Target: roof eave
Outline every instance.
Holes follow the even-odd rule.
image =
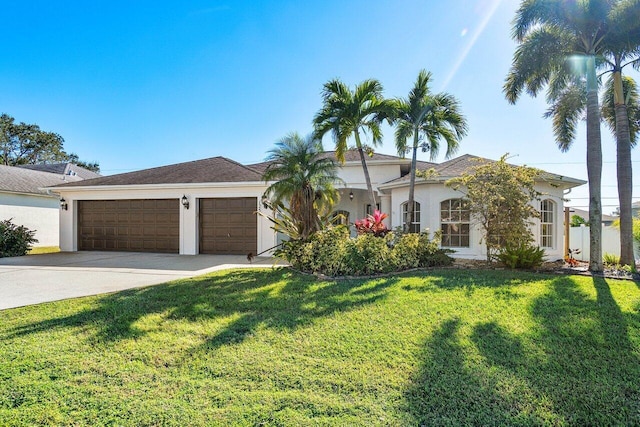
[[[213,187],[213,188],[236,187],[267,187],[269,184],[262,181],[249,181],[245,182],[218,182],[188,183],[151,184],[131,184],[109,185],[77,186],[62,186],[46,187],[45,189],[56,193],[65,192],[84,191],[89,190],[93,191],[135,190],[162,189],[198,188]]]

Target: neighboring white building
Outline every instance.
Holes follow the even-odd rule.
[[[59,224],[59,218],[60,204],[58,195],[52,193],[44,188],[80,180],[84,177],[99,177],[97,174],[69,163],[59,163],[61,164],[33,165],[22,167],[16,167],[0,165],[0,220],[11,219],[13,223],[24,226],[31,230],[36,230],[35,237],[39,241],[34,246],[58,246],[60,233]]]
[[[51,189],[65,199],[69,208],[60,215],[60,246],[63,251],[92,250],[120,250],[196,254],[200,253],[235,254],[260,253],[274,247],[278,240],[268,221],[254,212],[263,209],[261,198],[268,185],[260,179],[268,163],[243,165],[223,157],[207,159],[71,183]],[[456,256],[481,259],[485,257],[480,231],[470,220],[461,200],[463,194],[443,185],[446,180],[460,175],[476,164],[474,156],[464,155],[440,164],[418,162],[419,169],[436,169],[437,175],[430,179],[417,178],[415,191],[416,213],[415,230],[443,230],[443,246],[456,250]],[[376,191],[380,210],[388,214],[390,227],[401,226],[408,195],[410,161],[396,156],[375,154],[367,160],[373,186]],[[536,239],[545,249],[550,259],[563,258],[563,194],[565,190],[584,184],[581,180],[545,173],[536,187],[545,195],[535,204],[544,214],[533,230]],[[351,224],[371,211],[358,152],[349,151],[339,172],[345,184],[340,188],[341,200],[335,209],[345,215]]]

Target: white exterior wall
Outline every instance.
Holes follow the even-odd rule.
[[[421,230],[429,230],[431,234],[441,229],[440,216],[440,203],[445,200],[465,197],[463,192],[451,189],[442,183],[418,184],[416,185],[414,198],[420,205],[420,218]],[[538,191],[544,194],[540,199],[551,199],[554,203],[554,244],[552,248],[545,248],[547,260],[563,259],[563,207],[562,190],[542,183],[537,186]],[[456,251],[453,255],[456,257],[478,259],[486,259],[486,251],[483,241],[480,225],[474,224],[472,219],[470,230],[470,248],[450,248]],[[408,201],[409,186],[391,189],[392,196],[391,223],[392,228],[402,226],[403,222],[402,213],[402,204]],[[540,221],[536,219],[531,229],[536,243],[540,245]],[[535,201],[531,203],[539,210],[541,201]]]
[[[58,197],[51,197],[34,195],[7,193],[0,193],[0,220],[11,219],[14,224],[24,226],[31,230],[36,230],[35,237],[39,241],[33,246],[58,246],[60,233],[59,224],[59,214],[60,210]]]
[[[267,187],[263,184],[227,185],[213,184],[194,184],[189,186],[161,185],[132,188],[95,188],[82,190],[60,189],[61,196],[65,198],[69,207],[67,211],[61,211],[60,220],[60,247],[62,251],[78,251],[77,208],[77,201],[84,200],[147,199],[179,199],[186,195],[190,203],[189,210],[180,206],[180,245],[179,254],[194,255],[199,253],[199,242],[198,229],[199,224],[198,199],[203,198],[255,197],[257,201],[256,211],[265,209],[261,206],[261,197]],[[276,245],[276,236],[268,220],[258,215],[257,224],[257,239],[258,253],[268,250]]]
[[[363,170],[360,162],[351,162],[343,165],[341,167],[338,174],[341,179],[345,182],[347,187],[351,188],[368,190],[366,184]],[[398,163],[392,164],[371,164],[367,163],[370,177],[375,192],[378,185],[387,182],[400,176],[400,166]]]
[[[77,200],[88,200],[181,198],[184,194],[190,199],[190,209],[180,208],[180,254],[198,254],[198,198],[222,197],[255,197],[257,201],[256,210],[261,209],[261,197],[267,186],[263,183],[203,183],[199,184],[175,184],[136,186],[95,187],[83,189],[60,189],[61,194],[67,201],[70,210],[60,211],[60,246],[62,251],[77,251]],[[372,184],[382,212],[388,214],[387,225],[392,228],[402,226],[402,204],[408,200],[408,181],[403,187],[389,188],[382,191],[376,190],[380,185],[400,177],[401,164],[408,164],[408,160],[380,161],[368,163]],[[366,216],[366,206],[370,203],[360,162],[348,162],[340,168],[339,175],[345,183],[337,185],[342,199],[334,209],[348,211],[351,224]],[[421,230],[429,229],[432,234],[440,229],[440,203],[445,200],[464,197],[463,193],[445,186],[443,182],[416,183],[415,199],[420,205],[420,220]],[[548,198],[554,202],[554,240],[552,248],[545,248],[548,260],[563,258],[563,188],[540,182],[536,189],[545,195],[541,199]],[[482,235],[480,228],[471,222],[470,248],[453,248],[457,257],[480,259],[486,258],[485,248],[481,241]],[[276,246],[277,238],[268,219],[258,216],[258,253]],[[540,225],[537,219],[532,231],[536,242],[540,243]],[[540,202],[534,201],[534,206],[539,210]],[[349,197],[349,192],[353,193],[353,201]]]

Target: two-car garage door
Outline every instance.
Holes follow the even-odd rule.
[[[87,200],[78,202],[78,250],[101,250],[175,253],[179,253],[180,225],[180,209],[182,209],[179,199],[155,199],[133,200]],[[199,252],[209,254],[245,254],[257,252],[257,218],[255,214],[257,198],[221,198],[199,199]]]
[[[179,245],[180,203],[178,199],[155,199],[137,200],[89,200],[79,201],[78,208],[78,250],[127,251],[167,253],[179,253]]]

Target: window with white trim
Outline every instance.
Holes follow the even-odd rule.
[[[349,223],[349,219],[350,215],[349,211],[343,210],[337,210],[333,213],[332,220],[333,224],[338,225],[348,225]]]
[[[468,203],[465,199],[449,199],[441,202],[441,232],[442,234],[441,243],[443,247],[470,247],[470,213]]]
[[[410,222],[410,226],[408,231],[412,233],[420,233],[420,203],[414,201],[414,204],[411,221]],[[402,220],[404,225],[407,216],[408,206],[408,201],[402,204]]]
[[[374,211],[371,204],[367,204],[365,210],[366,215],[373,215]],[[380,211],[380,203],[376,203],[376,208],[374,209]]]
[[[540,246],[544,248],[554,248],[554,225],[555,203],[549,199],[541,200],[540,211]]]

